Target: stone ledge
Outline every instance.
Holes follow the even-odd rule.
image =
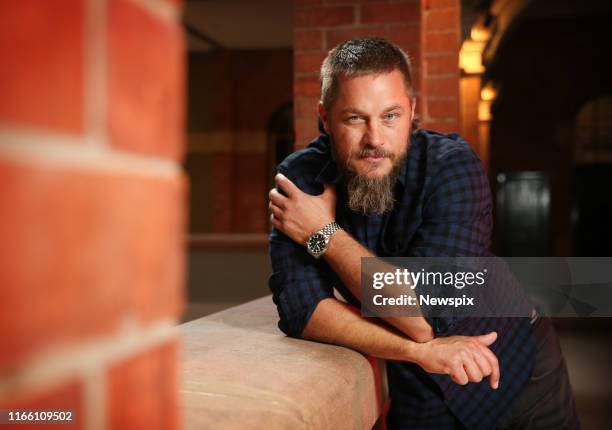
[[[267,296],[179,326],[183,338],[182,399],[184,425],[186,429],[216,428],[221,429],[371,429],[375,424],[387,399],[384,361],[366,358],[362,354],[346,348],[286,337],[277,327],[277,313],[271,297]]]

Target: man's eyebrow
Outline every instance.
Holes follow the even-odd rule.
[[[354,113],[362,115],[366,115],[365,112],[364,112],[359,109],[358,108],[349,106],[341,111],[340,114]],[[403,110],[402,106],[398,104],[397,105],[393,105],[389,107],[384,109],[383,112],[387,112],[395,110]]]
[[[400,105],[394,105],[384,110],[384,112],[389,112],[395,110],[403,110],[403,107]]]
[[[352,113],[363,114],[365,113],[357,108],[349,106],[341,111],[340,113],[343,114]]]

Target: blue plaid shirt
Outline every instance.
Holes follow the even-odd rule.
[[[357,240],[375,254],[382,257],[439,257],[490,256],[491,204],[489,185],[481,162],[465,141],[455,134],[446,135],[427,130],[419,130],[412,135],[407,157],[396,185],[396,204],[393,210],[383,215],[360,215],[348,209],[346,192],[341,175],[331,158],[328,137],[324,134],[311,142],[308,147],[289,156],[278,166],[278,170],[290,179],[304,192],[314,195],[322,193],[324,183],[335,184],[338,198],[336,221]],[[465,335],[480,335],[495,330],[499,339],[490,347],[499,359],[501,377],[499,389],[492,391],[487,380],[462,386],[453,382],[448,375],[429,374],[413,363],[389,361],[387,366],[390,393],[392,400],[388,421],[390,428],[422,429],[440,429],[455,428],[494,429],[499,419],[508,409],[530,377],[536,353],[529,320],[525,318],[430,318],[436,336]],[[280,318],[279,328],[289,336],[299,337],[321,299],[333,297],[333,288],[337,289],[349,303],[359,307],[359,303],[324,260],[311,257],[303,245],[294,242],[277,229],[273,229],[270,238],[270,253],[273,271],[269,283]]]

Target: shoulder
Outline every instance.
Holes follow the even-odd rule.
[[[319,194],[321,191],[321,187],[316,180],[320,173],[332,162],[328,138],[322,135],[310,142],[308,146],[291,154],[282,161],[277,167],[277,171],[287,177],[303,191],[312,194]]]
[[[451,182],[476,182],[484,184],[488,182],[483,163],[475,152],[463,138],[455,133],[446,134],[428,130],[418,130],[415,134],[414,139],[426,161],[426,169],[428,180],[432,185]]]
[[[466,162],[476,162],[481,163],[480,159],[470,146],[461,136],[456,133],[450,133],[448,134],[426,129],[420,129],[415,134],[415,139],[422,147],[427,154],[427,158],[430,163],[437,164],[442,167],[450,161],[455,160],[462,160]]]
[[[427,190],[430,196],[434,194],[448,198],[460,199],[473,194],[478,197],[487,198],[489,191],[488,179],[482,161],[466,141],[457,134],[445,134],[428,130],[419,130],[415,136],[426,154],[427,172]]]

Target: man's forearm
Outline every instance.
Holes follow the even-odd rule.
[[[325,258],[328,263],[355,297],[360,298],[361,294],[361,257],[374,257],[376,256],[364,247],[343,230],[340,230],[333,235],[329,247],[325,254]],[[433,330],[426,320],[422,317],[388,317],[383,319],[414,340],[418,342],[425,342],[433,339]]]
[[[347,347],[378,358],[401,361],[410,361],[416,363],[418,344],[376,320],[363,318],[358,310],[333,298],[321,300],[315,310],[302,334],[303,338]]]
[[[483,378],[488,377],[492,388],[497,388],[499,381],[499,365],[496,357],[488,348],[496,339],[496,333],[471,337],[461,336],[441,337],[425,343],[417,343],[384,324],[379,319],[367,319],[362,317],[358,309],[332,298],[320,301],[302,333],[302,338],[348,347],[368,355],[389,360],[413,362],[429,373],[448,374],[454,382],[464,385],[470,382],[480,382]]]

